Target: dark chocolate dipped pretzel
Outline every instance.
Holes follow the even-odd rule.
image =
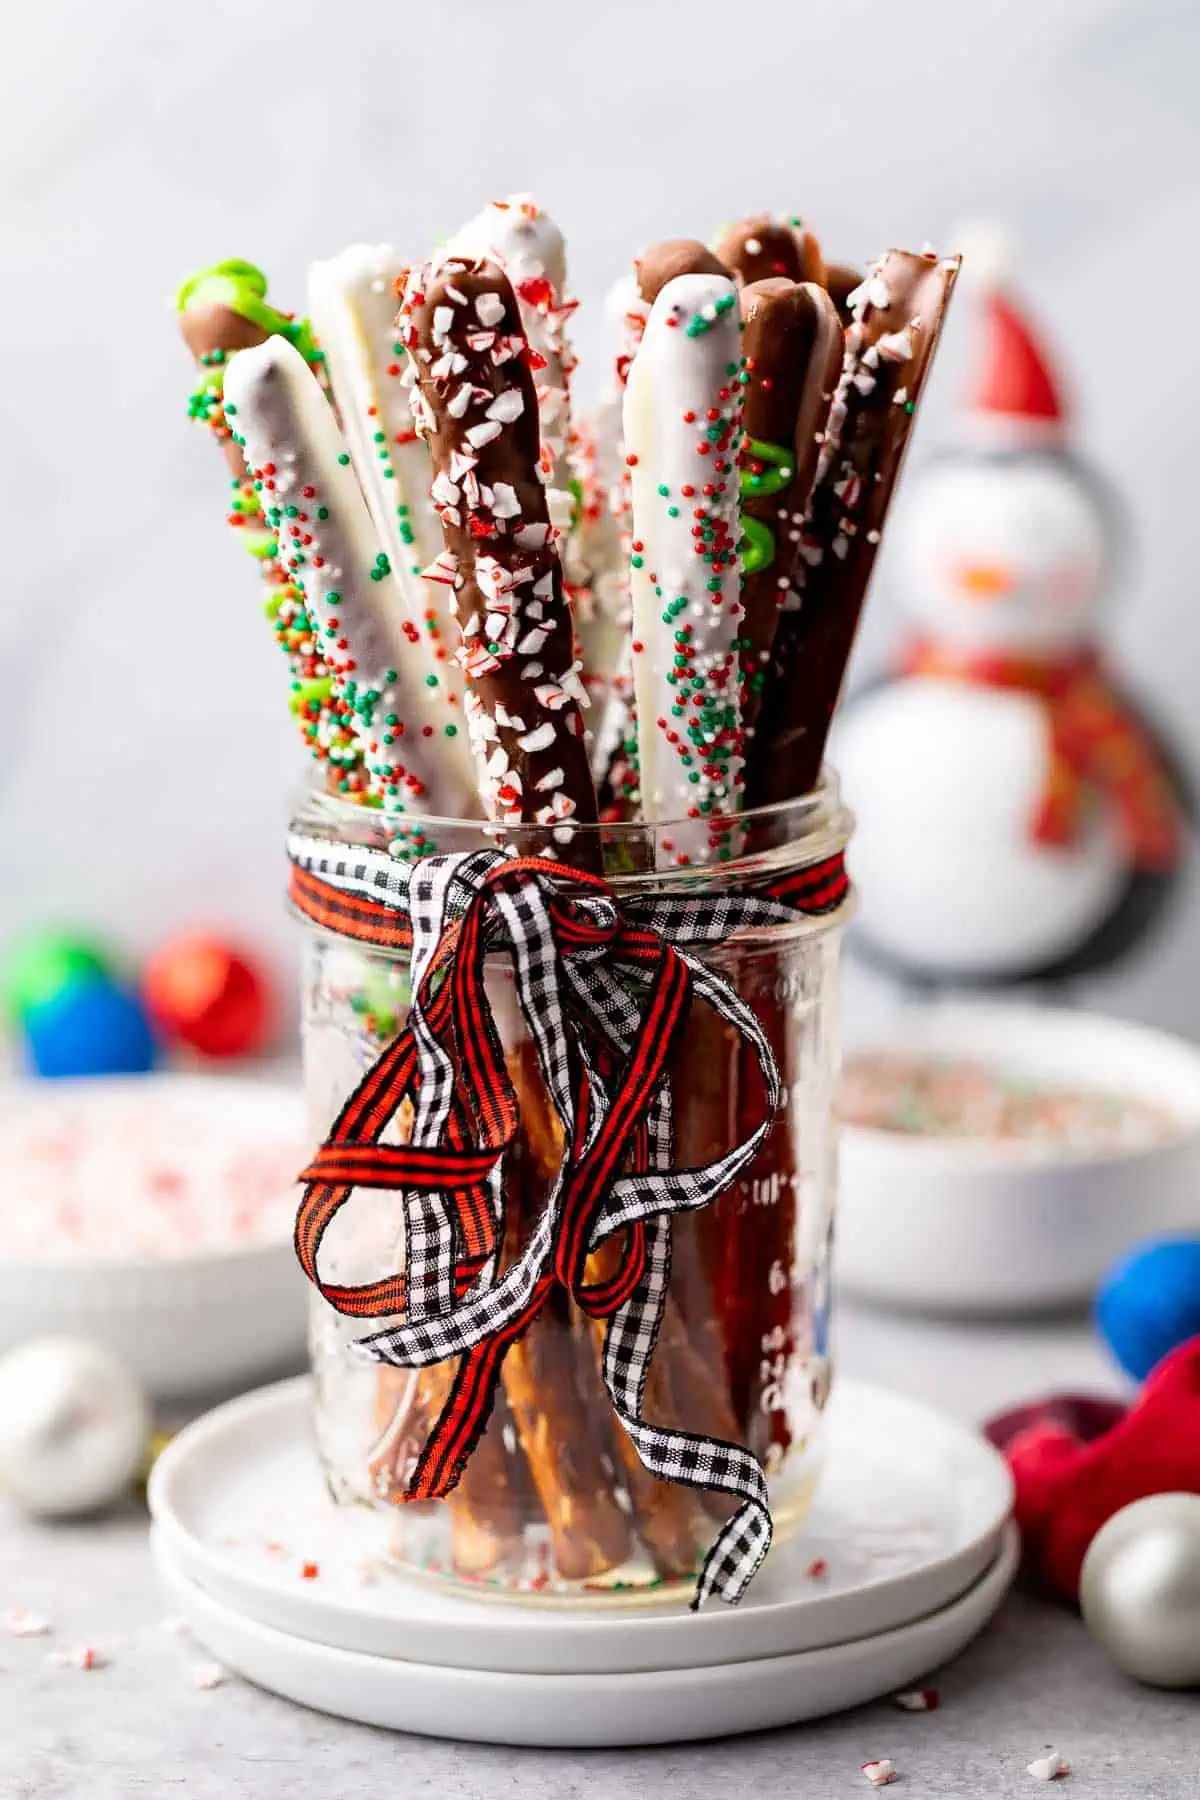
[[[830,406],[842,369],[845,339],[835,306],[823,287],[775,277],[745,286],[741,294],[746,382],[743,395],[743,423],[746,439],[741,458],[743,651],[742,721],[749,740],[760,709],[774,637],[798,559],[802,527]]]
[[[844,368],[831,409],[801,545],[797,602],[780,620],[747,777],[747,804],[754,806],[807,794],[817,780],[833,712],[839,697],[882,530],[912,430],[914,412],[928,374],[959,265],[957,260],[892,250],[874,264],[853,299],[854,321],[847,333]]]
[[[488,815],[497,822],[542,826],[547,850],[560,859],[598,866],[598,848],[577,836],[576,827],[596,822],[596,805],[580,713],[586,699],[575,654],[570,613],[539,465],[540,444],[536,395],[517,303],[507,276],[494,264],[446,258],[411,272],[405,291],[400,323],[415,374],[414,416],[432,451],[434,505],[441,519],[445,550],[428,574],[452,585],[461,641],[458,657],[467,677],[465,709]]]
[[[826,269],[818,241],[802,220],[792,217],[776,217],[765,213],[743,219],[727,230],[716,247],[716,256],[738,282],[747,285],[771,278],[783,278],[792,282],[825,285]]]

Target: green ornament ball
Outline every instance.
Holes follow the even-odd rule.
[[[53,1001],[76,983],[110,977],[113,972],[112,960],[104,950],[91,941],[67,933],[43,931],[32,933],[12,944],[0,958],[0,1005],[12,1020],[20,1020],[31,1010]]]

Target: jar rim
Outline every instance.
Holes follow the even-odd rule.
[[[677,822],[622,821],[579,826],[578,834],[599,845],[604,878],[616,895],[631,899],[651,893],[717,895],[756,889],[842,854],[853,829],[854,817],[842,801],[837,774],[827,764],[815,789],[798,799],[774,803],[738,815],[742,844],[729,859],[659,866],[656,855],[656,836],[677,828]],[[437,853],[476,851],[485,847],[555,859],[544,825],[508,825],[481,820],[402,817],[405,825],[419,825],[430,840],[413,850],[396,817],[310,786],[292,818],[292,832],[355,848],[386,850],[406,861]],[[789,923],[737,934],[748,943],[764,930],[774,937],[819,935],[843,925],[854,910],[853,889],[846,886],[842,900],[827,911],[799,914]],[[356,939],[299,911],[297,915],[309,930],[344,942]]]

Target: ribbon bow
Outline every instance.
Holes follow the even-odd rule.
[[[660,1479],[728,1492],[742,1501],[708,1551],[692,1607],[714,1593],[732,1603],[741,1598],[770,1545],[772,1529],[763,1470],[742,1445],[649,1424],[641,1408],[670,1274],[670,1216],[709,1205],[755,1157],[782,1099],[778,1068],[759,1024],[731,986],[683,946],[721,943],[735,930],[794,923],[797,914],[836,911],[849,888],[840,854],[751,894],[664,894],[620,900],[606,880],[551,861],[488,849],[403,863],[387,855],[295,833],[289,840],[292,900],[308,919],[380,950],[409,953],[412,996],[408,1021],[342,1108],[326,1142],[306,1169],[294,1241],[303,1270],[334,1310],[351,1317],[390,1321],[354,1346],[368,1360],[412,1368],[460,1358],[448,1399],[425,1444],[405,1498],[441,1498],[455,1485],[489,1417],[505,1351],[532,1321],[558,1282],[590,1316],[607,1320],[601,1372],[614,1409],[647,1469]],[[754,1048],[767,1090],[764,1117],[746,1139],[703,1168],[675,1170],[668,1068],[694,995],[712,1007]],[[561,1163],[526,1243],[506,1260],[503,1157],[517,1135],[520,1108],[484,984],[484,958],[498,952],[511,958],[516,999],[564,1139]],[[325,1281],[318,1268],[322,1237],[356,1189],[398,1190],[404,1211],[403,1269],[353,1287]],[[413,1112],[407,1144],[380,1141],[406,1098]],[[589,1256],[616,1239],[600,1282],[584,1277]]]

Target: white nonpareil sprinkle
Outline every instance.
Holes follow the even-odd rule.
[[[1070,1765],[1055,1752],[1051,1751],[1046,1754],[1033,1760],[1027,1767],[1027,1773],[1037,1780],[1047,1782],[1061,1779],[1070,1774]]]
[[[8,1608],[3,1616],[3,1622],[6,1630],[15,1637],[27,1638],[47,1635],[51,1629],[49,1622],[43,1615],[21,1608]]]
[[[191,1672],[192,1685],[200,1691],[211,1691],[224,1684],[229,1678],[228,1671],[216,1661],[196,1665]]]
[[[874,1787],[881,1787],[892,1783],[899,1779],[898,1772],[890,1759],[884,1758],[867,1762],[861,1765],[861,1772]]]

